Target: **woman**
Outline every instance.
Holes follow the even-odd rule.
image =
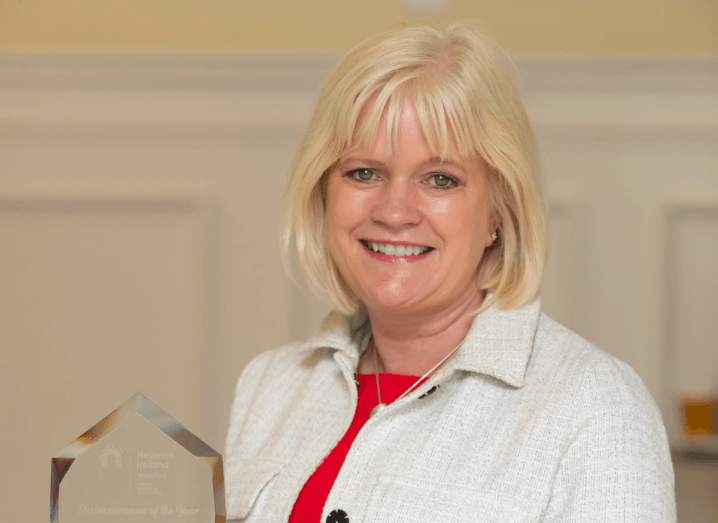
[[[509,61],[494,43],[463,24],[438,29],[425,27],[399,30],[362,42],[341,61],[329,79],[293,163],[288,183],[288,241],[292,238],[305,273],[336,307],[314,338],[259,355],[245,370],[238,383],[226,449],[227,508],[229,520],[313,522],[568,521],[675,521],[672,471],[665,432],[655,405],[634,371],[541,314],[538,293],[546,245],[545,225],[531,128],[511,80]]]

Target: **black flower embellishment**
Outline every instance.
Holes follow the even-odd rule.
[[[341,510],[334,510],[326,517],[326,523],[349,523],[349,518],[345,511]]]
[[[420,396],[419,395],[419,399],[422,399],[435,392],[439,387],[439,385],[435,385],[430,389]]]

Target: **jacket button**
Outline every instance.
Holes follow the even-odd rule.
[[[349,519],[345,511],[340,509],[338,510],[334,510],[328,515],[326,519],[326,523],[349,523]]]

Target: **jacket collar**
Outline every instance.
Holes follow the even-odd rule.
[[[512,386],[519,388],[523,386],[527,367],[532,351],[540,313],[540,299],[536,300],[530,304],[519,309],[505,310],[491,307],[476,317],[455,358],[447,364],[446,371],[455,369],[479,373],[495,377]]]
[[[351,316],[346,316],[334,310],[323,320],[317,333],[307,340],[299,344],[299,351],[309,351],[324,348],[336,349],[347,354],[352,359],[358,360],[361,353],[368,342],[371,334],[371,329],[366,311],[362,310]]]
[[[443,372],[460,370],[492,376],[514,387],[522,387],[532,350],[540,314],[540,299],[536,300],[530,304],[519,309],[505,310],[491,307],[476,317],[464,341],[455,358],[448,363]],[[299,350],[306,351],[324,348],[336,349],[347,354],[352,361],[358,362],[360,354],[368,342],[371,331],[366,312],[362,311],[350,317],[345,316],[333,310],[323,321],[317,334],[299,345]]]

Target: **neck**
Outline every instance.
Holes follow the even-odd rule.
[[[455,305],[449,310],[444,309],[439,313],[405,314],[368,310],[373,338],[367,351],[367,355],[360,361],[359,373],[374,373],[373,350],[378,351],[379,371],[395,374],[422,376],[455,348],[466,337],[475,317],[472,313],[480,307],[483,300],[483,293],[477,289]]]

